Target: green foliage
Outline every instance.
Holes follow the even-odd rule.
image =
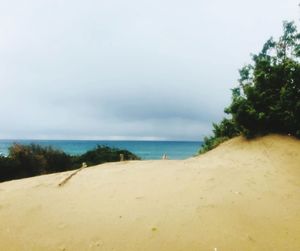
[[[213,124],[213,136],[207,137],[204,138],[204,141],[201,149],[200,149],[199,153],[203,153],[209,151],[228,139],[233,137],[239,135],[239,131],[235,125],[233,120],[224,118],[219,124]]]
[[[9,153],[8,157],[0,156],[0,182],[15,179],[30,177],[38,175],[71,170],[81,167],[81,166],[84,161],[88,165],[94,165],[106,162],[119,161],[120,159],[120,154],[123,154],[125,160],[133,160],[139,159],[137,156],[126,150],[122,150],[114,148],[110,148],[105,146],[98,146],[93,150],[89,151],[82,155],[78,156],[72,156],[67,154],[62,151],[54,149],[51,147],[44,147],[35,144],[27,145],[14,144],[13,146],[9,148]]]
[[[84,162],[88,165],[93,165],[100,164],[106,162],[112,162],[119,161],[120,159],[120,155],[123,154],[124,158],[124,160],[137,160],[140,158],[138,157],[132,153],[126,150],[121,150],[116,148],[112,148],[105,146],[100,146],[98,145],[95,149],[91,150],[80,156],[76,157],[74,157],[73,163],[79,165]]]
[[[283,29],[283,35],[276,42],[272,38],[267,41],[258,55],[253,55],[253,65],[244,67],[240,72],[240,79],[239,94],[234,97],[232,103],[226,111],[232,115],[234,122],[240,129],[242,134],[248,137],[252,137],[269,133],[274,133],[289,134],[300,137],[300,67],[299,58],[300,60],[300,36],[294,23],[290,22],[284,22]]]
[[[15,160],[12,159],[7,157],[1,156],[0,157],[0,182],[2,181],[9,180],[13,178],[21,178],[19,174],[19,169],[18,165]]]
[[[63,171],[68,170],[72,167],[71,156],[68,155],[61,151],[53,149],[52,147],[43,147],[35,144],[27,145],[13,144],[9,149],[9,157],[0,157],[0,181],[18,178],[23,178],[43,174]]]
[[[239,87],[232,89],[232,101],[229,107],[225,109],[226,114],[231,115],[230,124],[232,131],[223,129],[223,121],[218,125],[214,125],[214,135],[209,138],[205,138],[202,152],[212,149],[220,142],[237,135],[241,134],[249,138],[270,133],[289,134],[300,138],[300,37],[296,25],[292,22],[283,22],[283,35],[276,41],[272,38],[265,43],[260,53],[252,56],[253,63],[245,66],[240,71]],[[221,134],[217,129],[219,126],[222,130]]]

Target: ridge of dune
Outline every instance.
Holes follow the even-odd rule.
[[[77,173],[63,186],[59,186],[60,181],[73,172],[66,172],[0,183],[0,250],[62,250],[149,251],[210,250],[214,251],[251,250],[300,250],[300,140],[288,136],[270,135],[249,141],[241,137],[234,138],[205,154],[185,160],[131,161],[104,164],[84,169]]]

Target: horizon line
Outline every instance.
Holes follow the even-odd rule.
[[[44,138],[0,138],[0,141],[31,141],[29,140],[36,141],[137,141],[162,142],[203,142],[203,140],[198,140],[178,139],[164,139],[154,138],[156,139],[147,138],[123,139],[125,138],[115,139],[97,139],[85,138],[73,139],[67,138],[69,139],[57,138],[50,139]]]

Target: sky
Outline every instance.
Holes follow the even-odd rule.
[[[230,89],[238,85],[238,69],[251,62],[251,53],[257,53],[268,38],[272,36],[277,37],[282,33],[282,20],[294,20],[299,23],[300,12],[297,0],[209,0],[125,0],[84,0],[0,0],[0,139],[79,139],[138,140],[189,140],[198,141],[211,133],[212,123],[220,121],[224,115],[223,109],[230,103],[231,95]]]

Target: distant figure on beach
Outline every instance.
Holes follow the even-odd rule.
[[[124,154],[120,154],[120,161],[124,161]]]
[[[167,155],[165,154],[163,154],[162,159],[164,160],[168,159]]]

